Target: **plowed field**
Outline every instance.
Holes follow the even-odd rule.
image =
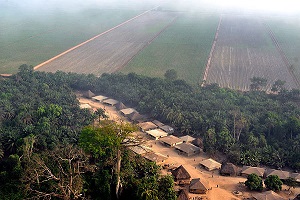
[[[240,16],[234,16],[224,15],[222,18],[214,51],[212,55],[211,62],[206,79],[206,83],[217,83],[221,86],[238,90],[250,90],[250,79],[255,76],[264,78],[268,80],[267,90],[269,90],[274,82],[279,79],[280,80],[286,81],[285,87],[288,89],[297,88],[297,85],[287,66],[271,38],[267,28],[263,22],[263,21],[254,17]]]
[[[114,72],[121,68],[135,55],[142,49],[148,45],[158,34],[176,18],[176,13],[168,12],[151,11],[113,29],[85,44],[69,52],[38,68],[38,70],[53,72],[60,70],[60,71],[93,74],[99,75],[103,73],[109,73]]]

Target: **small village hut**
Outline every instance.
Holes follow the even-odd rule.
[[[191,193],[200,194],[206,194],[206,193],[210,187],[209,184],[209,182],[203,179],[197,178],[196,179],[192,179],[190,183],[189,190]]]
[[[268,191],[260,193],[256,193],[252,195],[255,200],[283,200],[285,199],[278,194],[271,190],[269,191]]]
[[[187,190],[185,189],[181,189],[179,192],[179,197],[178,195],[177,200],[189,200],[189,195]]]
[[[220,172],[221,175],[228,176],[237,176],[239,173],[239,168],[233,164],[231,163],[226,163],[222,164]]]
[[[191,176],[190,175],[185,168],[181,165],[180,166],[173,170],[171,172],[174,178],[174,181],[178,182],[180,184],[190,184],[190,180]]]
[[[200,162],[200,165],[204,167],[206,170],[211,171],[216,169],[220,169],[222,164],[210,158],[205,160],[204,160]]]

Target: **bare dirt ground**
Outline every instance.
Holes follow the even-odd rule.
[[[246,178],[238,176],[239,177],[228,177],[219,175],[218,171],[210,172],[200,167],[199,162],[209,157],[203,152],[195,156],[187,157],[183,155],[179,155],[177,151],[173,148],[167,147],[160,142],[156,140],[152,140],[145,135],[145,133],[139,132],[137,133],[141,135],[147,140],[145,145],[151,147],[152,151],[166,155],[169,157],[165,162],[174,166],[175,167],[182,165],[185,167],[190,174],[192,179],[197,178],[208,180],[211,188],[207,193],[203,195],[195,194],[189,194],[191,199],[201,197],[211,200],[234,200],[251,198],[251,193],[247,189],[242,183],[246,181]],[[78,99],[80,103],[86,103],[96,109],[101,108],[105,110],[110,119],[119,122],[129,122],[127,118],[121,115],[119,111],[115,107],[103,105],[104,104],[79,96],[78,95]],[[291,189],[291,193],[287,191],[288,187],[284,185],[282,191],[278,193],[283,197],[287,199],[292,199],[295,195],[300,193],[300,188]],[[236,196],[233,193],[233,191],[240,191],[242,195]],[[163,169],[161,174],[171,174],[168,171]]]

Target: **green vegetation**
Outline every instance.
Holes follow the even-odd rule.
[[[168,28],[158,36],[159,37],[143,50],[130,62],[121,71],[125,73],[136,72],[134,73],[155,77],[164,77],[165,70],[174,69],[177,71],[179,79],[183,79],[192,84],[199,84],[199,81],[202,80],[202,74],[205,68],[209,53],[211,48],[219,18],[218,15],[210,14],[195,14],[187,13],[179,16],[177,20]]]
[[[69,75],[59,72],[53,74],[33,71],[32,67],[21,65],[20,72],[8,79],[0,79],[0,181],[0,193],[1,199],[78,199],[82,198],[101,199],[113,199],[117,196],[121,199],[136,199],[140,200],[153,199],[175,199],[176,197],[173,187],[174,182],[171,176],[160,176],[159,169],[153,162],[149,162],[125,148],[129,145],[136,145],[136,140],[130,140],[130,133],[135,130],[134,126],[127,124],[118,125],[108,120],[105,120],[106,116],[103,110],[99,110],[93,115],[86,109],[80,109],[78,101],[70,86],[77,86],[77,75]],[[90,78],[96,78],[93,76],[86,76]],[[87,126],[93,123],[93,127]],[[99,124],[95,122],[100,119]]]
[[[8,6],[3,13],[0,7],[0,28],[1,32],[0,43],[0,73],[16,73],[18,68],[15,66],[19,66],[24,63],[32,65],[36,65],[53,57],[68,49],[97,35],[121,23],[144,11],[142,10],[119,9],[91,8],[75,11],[67,12],[63,10],[39,11],[29,12],[9,7]]]
[[[274,191],[280,191],[282,189],[282,185],[283,183],[279,178],[277,175],[271,175],[267,177],[264,182],[266,186],[266,188]]]
[[[263,187],[262,178],[255,174],[250,174],[250,176],[249,174],[245,183],[246,186],[251,190],[258,191],[262,191],[263,189]]]

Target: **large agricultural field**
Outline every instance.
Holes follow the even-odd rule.
[[[0,6],[0,73],[13,73],[17,72],[18,68],[21,64],[36,65],[55,56],[64,51],[86,40],[123,22],[145,11],[138,9],[134,10],[125,8],[88,8],[80,10],[68,11],[59,10],[35,11],[35,12],[17,9],[11,6]]]
[[[285,17],[287,18],[279,17],[272,17],[274,18],[269,18],[264,21],[269,25],[269,26],[276,38],[278,42],[285,54],[288,59],[290,67],[290,68],[297,77],[299,80],[300,78],[300,50],[299,52],[300,46],[300,21],[299,17]]]
[[[100,75],[103,73],[110,73],[115,72],[121,68],[135,55],[142,49],[148,45],[162,30],[175,20],[177,14],[172,12],[150,11],[144,14],[143,14],[124,24],[113,29],[85,44],[52,61],[41,66],[38,70],[53,72],[60,70],[65,72],[90,73]]]
[[[215,14],[197,14],[185,13],[180,15],[174,23],[170,26],[153,42],[146,48],[141,51],[138,55],[120,71],[126,73],[134,72],[140,74],[157,77],[162,77],[167,69],[176,69],[179,78],[193,84],[198,84],[201,80],[202,76],[213,40],[219,17]]]
[[[261,77],[267,79],[268,81],[266,90],[270,90],[273,83],[277,80],[281,80],[286,81],[285,87],[288,89],[297,88],[297,85],[287,66],[271,38],[268,30],[262,20],[254,17],[244,16],[239,16],[223,15],[222,18],[215,47],[212,56],[211,63],[208,69],[207,77],[203,77],[206,79],[206,83],[217,83],[222,87],[226,87],[242,91],[249,90],[250,80],[253,77]]]

